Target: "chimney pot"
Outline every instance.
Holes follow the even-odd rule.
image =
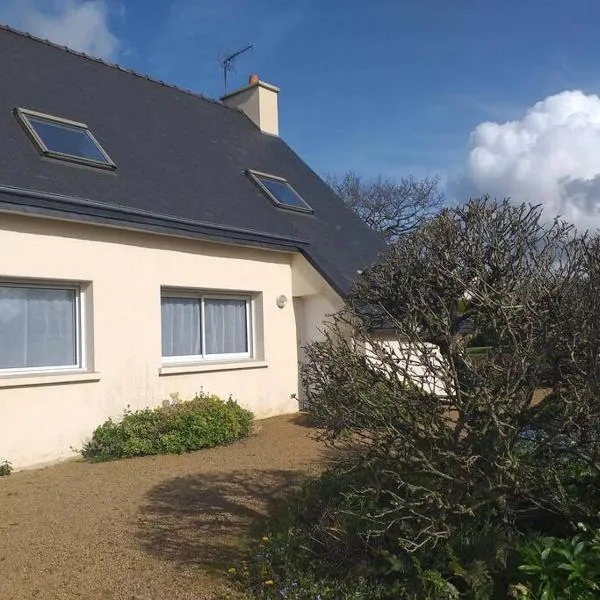
[[[259,83],[259,76],[256,74],[251,74],[248,81],[249,85],[254,85],[258,83]]]

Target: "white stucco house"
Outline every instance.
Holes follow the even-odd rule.
[[[374,260],[384,245],[279,136],[277,88],[257,80],[216,102],[7,28],[0,27],[0,457],[21,468],[69,457],[108,416],[119,417],[127,406],[134,409],[158,405],[173,392],[186,399],[201,389],[224,396],[231,394],[260,418],[297,411],[298,371],[302,345],[318,338],[323,319],[340,307],[356,273]]]

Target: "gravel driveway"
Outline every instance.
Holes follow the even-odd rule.
[[[317,472],[325,459],[324,448],[312,438],[313,431],[304,426],[300,416],[286,416],[257,422],[257,432],[250,438],[234,445],[177,456],[148,457],[95,464],[73,461],[39,470],[20,472],[0,479],[0,600],[62,599],[111,600],[189,600],[239,598],[228,586],[225,571],[240,558],[240,546],[252,525],[258,523],[277,505],[279,498],[307,472]]]

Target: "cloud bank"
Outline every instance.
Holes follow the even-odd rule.
[[[547,216],[553,217],[559,214],[583,229],[600,227],[600,97],[574,89],[550,96],[530,107],[522,119],[504,123],[486,122],[477,126],[471,135],[467,167],[468,188],[472,195],[487,193],[497,197],[510,197],[519,202],[524,201],[543,205]]]
[[[3,0],[0,4],[0,22],[4,23],[51,41],[94,56],[112,60],[116,58],[120,46],[119,39],[110,31],[108,21],[109,13],[108,6],[104,0]]]

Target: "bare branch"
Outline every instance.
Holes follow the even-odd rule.
[[[439,177],[427,176],[419,179],[411,175],[403,177],[398,181],[388,178],[380,177],[365,180],[355,172],[350,171],[340,177],[330,175],[327,179],[329,184],[345,203],[350,208],[370,227],[382,236],[387,243],[394,243],[403,236],[418,228],[423,222],[438,213],[444,203],[444,196],[439,187]]]

